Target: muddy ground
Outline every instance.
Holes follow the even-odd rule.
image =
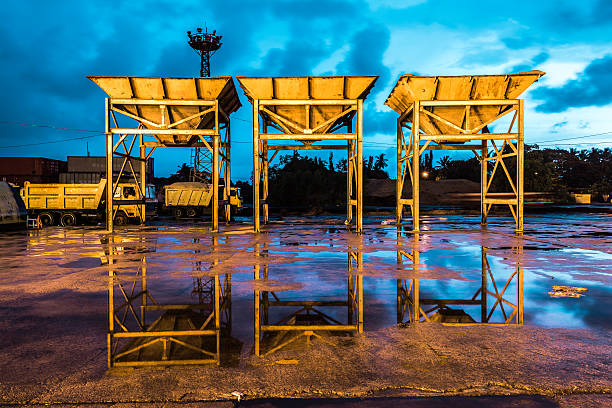
[[[0,288],[0,404],[8,405],[167,406],[232,406],[236,400],[233,391],[243,393],[243,406],[399,406],[422,407],[441,405],[466,406],[611,406],[612,333],[604,328],[580,329],[544,328],[531,325],[495,327],[487,326],[450,327],[435,323],[422,323],[401,327],[391,327],[368,330],[349,339],[332,339],[335,348],[315,338],[309,347],[297,347],[262,358],[252,356],[252,344],[244,344],[238,358],[224,359],[222,366],[166,367],[107,370],[107,312],[105,271],[98,268],[102,233],[94,228],[68,233],[58,228],[25,238],[17,232],[3,236],[0,245],[3,254]],[[590,240],[587,235],[581,244],[592,251],[602,241]],[[514,396],[500,399],[460,399],[469,396]],[[274,398],[300,398],[300,402],[289,400]],[[251,313],[237,309],[234,313]]]

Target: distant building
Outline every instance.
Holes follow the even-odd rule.
[[[0,157],[0,181],[5,181],[22,187],[25,181],[32,183],[93,184],[97,184],[101,179],[106,177],[106,156],[68,156],[66,161],[37,157]],[[147,161],[146,178],[148,182],[153,180],[154,172],[153,157]],[[117,177],[123,164],[124,159],[116,156],[113,161],[113,174]],[[132,175],[130,165],[126,164],[123,173],[125,181],[131,179]],[[140,162],[132,159],[131,163],[137,177],[140,177]]]
[[[25,181],[29,181],[33,183],[55,183],[59,182],[59,174],[67,170],[67,162],[65,161],[39,157],[0,157],[0,181],[4,181],[18,185],[23,186]]]
[[[67,156],[67,170],[59,175],[59,181],[62,183],[98,183],[101,179],[106,177],[106,156]],[[132,167],[137,177],[140,177],[140,161],[136,160],[131,160],[131,166],[126,163],[123,171],[124,179],[130,179],[132,176]],[[124,161],[123,157],[113,157],[113,173],[115,177],[118,176]],[[152,157],[147,161],[146,172],[146,180],[152,180],[154,173],[154,162]]]

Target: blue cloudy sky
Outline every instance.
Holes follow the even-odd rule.
[[[524,95],[526,102],[526,142],[550,146],[586,148],[612,147],[612,0],[514,2],[434,0],[232,1],[40,1],[23,1],[3,5],[4,16],[0,31],[0,65],[3,94],[0,113],[0,156],[39,156],[65,159],[66,155],[85,155],[87,141],[92,155],[104,155],[104,135],[92,132],[103,130],[103,92],[87,79],[85,75],[194,76],[199,73],[199,58],[186,44],[186,32],[205,23],[223,36],[223,45],[212,61],[212,75],[263,75],[267,76],[376,74],[381,76],[367,101],[364,125],[367,155],[384,153],[394,158],[396,115],[382,104],[399,75],[406,73],[429,75],[499,74],[538,69],[547,74]],[[233,176],[248,180],[251,170],[251,106],[240,91],[243,107],[233,115]],[[158,149],[155,154],[157,175],[167,175],[189,159],[189,149]]]

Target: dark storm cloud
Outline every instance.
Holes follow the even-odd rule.
[[[68,3],[37,2],[15,5],[11,10],[12,20],[4,22],[0,29],[1,57],[3,63],[0,69],[4,78],[3,91],[12,96],[10,103],[5,98],[1,104],[3,121],[44,124],[61,127],[88,129],[102,129],[103,121],[102,109],[104,93],[85,77],[89,75],[147,75],[155,64],[157,51],[155,45],[165,33],[163,25],[151,24],[147,14],[148,7],[156,7],[158,3],[105,6],[101,3],[85,2],[78,5]],[[0,137],[5,145],[35,143],[91,135],[86,133],[52,130],[36,127],[5,126],[0,127]],[[64,158],[66,154],[84,154],[85,142],[46,145],[46,149],[24,148],[14,151],[0,149],[0,154],[35,155]],[[94,154],[103,152],[103,137],[99,136],[89,140]],[[176,7],[164,13],[167,18],[175,18]]]
[[[539,87],[533,91],[533,97],[544,102],[536,107],[537,111],[548,113],[557,112],[562,112],[573,107],[598,106],[606,105],[612,102],[612,54],[602,58],[592,61],[578,77],[577,79],[570,81],[560,87]]]
[[[103,104],[105,93],[87,79],[87,75],[150,76],[196,76],[199,72],[199,57],[188,47],[186,31],[206,25],[223,36],[223,47],[212,57],[212,75],[312,75],[312,69],[344,47],[349,50],[334,74],[343,75],[377,74],[381,76],[366,104],[365,132],[395,132],[393,112],[376,113],[373,104],[374,96],[389,86],[389,71],[381,61],[389,43],[389,31],[385,26],[374,23],[368,6],[364,1],[332,0],[323,4],[313,1],[246,1],[228,0],[203,3],[196,1],[161,1],[131,2],[112,4],[100,1],[82,2],[49,2],[39,1],[15,3],[8,6],[11,17],[0,26],[0,53],[3,90],[12,99],[0,101],[1,120],[91,130],[103,129]],[[3,125],[0,129],[0,138],[4,145],[29,144],[33,147],[0,150],[0,155],[39,155],[63,159],[68,155],[85,153],[85,141],[35,146],[40,142],[92,135],[87,133]],[[250,140],[249,104],[239,91],[244,108],[236,116],[243,119],[233,126],[236,141]],[[92,154],[104,154],[104,137],[100,135],[88,140]],[[236,158],[249,154],[249,143],[236,144]]]
[[[337,75],[380,75],[368,97],[364,106],[364,134],[371,134],[376,133],[395,134],[395,113],[387,111],[377,112],[375,104],[375,99],[378,94],[388,92],[391,86],[390,70],[382,61],[390,41],[390,34],[388,28],[379,24],[373,24],[355,33],[350,42],[350,48],[344,60],[337,67]]]
[[[521,12],[514,12],[511,18],[519,20],[515,32],[500,39],[505,46],[513,50],[518,50],[545,44],[557,44],[561,45],[573,42],[586,43],[607,43],[612,33],[612,0],[585,0],[578,4],[572,0],[559,0],[554,2],[524,3],[517,2],[513,7],[518,7]]]
[[[383,64],[383,56],[389,45],[390,39],[390,31],[383,25],[377,24],[373,24],[355,33],[352,37],[350,43],[350,48],[344,60],[337,67],[337,71],[338,75],[378,75],[380,76],[370,97],[381,91],[387,85],[390,78],[390,69]]]
[[[330,56],[334,50],[329,48],[321,39],[314,38],[309,41],[304,41],[298,38],[295,38],[288,42],[284,49],[274,48],[268,51],[261,61],[261,68],[254,72],[255,75],[268,76],[304,76],[311,75],[313,68],[324,59]]]
[[[554,4],[551,8],[547,19],[559,29],[564,30],[576,30],[610,24],[612,20],[612,3],[608,0],[597,0],[589,4],[585,2],[580,7],[576,7],[575,1],[565,5]]]

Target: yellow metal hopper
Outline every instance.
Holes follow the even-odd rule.
[[[270,112],[263,112],[269,120],[283,128],[287,134],[300,134],[304,133],[319,134],[325,134],[337,124],[347,118],[340,115],[351,105],[331,104],[325,104],[325,101],[335,101],[365,99],[379,76],[374,75],[366,76],[307,77],[236,77],[250,102],[257,99]],[[300,101],[310,101],[312,105],[317,105],[310,109],[306,110]],[[274,101],[286,101],[281,105],[275,105]],[[321,100],[320,104],[312,103]],[[354,110],[346,114],[354,113]]]
[[[533,71],[503,75],[438,76],[425,76],[405,75],[401,76],[388,97],[385,104],[401,115],[407,111],[414,101],[464,101],[481,100],[485,101],[498,100],[502,101],[516,99],[530,86],[546,73],[535,70]],[[472,105],[468,116],[468,124],[464,123],[466,116],[466,105],[448,106],[428,106],[426,109],[443,120],[435,120],[428,115],[420,115],[420,129],[429,135],[448,134],[456,133],[455,129],[443,121],[447,121],[458,127],[469,129],[478,129],[492,121],[509,106],[486,106]]]
[[[162,143],[168,146],[188,146],[199,140],[198,136],[186,134],[155,134],[154,129],[174,129],[178,130],[209,129],[214,127],[215,121],[214,102],[218,101],[221,114],[220,121],[226,122],[229,115],[237,110],[241,105],[231,76],[182,78],[170,77],[124,77],[88,76],[91,80],[107,93],[112,100],[113,106],[132,115]],[[130,103],[130,100],[139,100],[152,101],[148,104],[141,104]],[[210,104],[190,104],[191,101],[204,101]],[[211,111],[199,117],[198,112]]]

